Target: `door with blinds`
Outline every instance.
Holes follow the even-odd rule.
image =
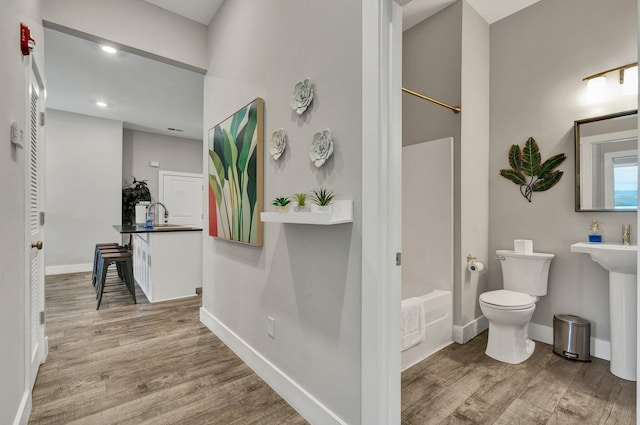
[[[44,151],[44,82],[34,57],[30,58],[28,82],[25,138],[24,142],[25,150],[26,215],[27,280],[27,314],[26,321],[28,328],[27,347],[29,381],[32,389],[36,378],[39,367],[46,357],[47,349],[44,328],[44,269],[45,271],[43,244],[44,236]]]

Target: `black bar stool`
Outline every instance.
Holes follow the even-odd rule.
[[[97,267],[96,286],[97,310],[99,309],[104,291],[105,283],[109,265],[114,263],[117,265],[118,273],[124,281],[133,298],[134,304],[136,303],[135,288],[135,283],[133,275],[133,266],[132,253],[127,250],[123,252],[99,252],[98,256]]]

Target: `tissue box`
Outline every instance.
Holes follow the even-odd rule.
[[[514,252],[518,254],[532,254],[533,252],[533,241],[531,240],[514,240]]]

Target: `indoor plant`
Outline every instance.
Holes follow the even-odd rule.
[[[122,190],[122,223],[126,225],[130,225],[135,223],[135,206],[142,201],[151,201],[151,195],[146,180],[138,180],[133,176],[133,181],[131,186],[124,186]]]
[[[311,197],[312,201],[318,206],[320,211],[328,211],[331,203],[335,196],[335,193],[331,190],[326,189],[322,187],[321,188],[313,190],[313,194]]]
[[[308,193],[294,193],[293,197],[297,204],[294,209],[299,212],[309,211],[309,207],[306,202],[308,197]]]
[[[277,199],[276,197],[272,203],[275,206],[276,212],[280,212],[283,213],[288,212],[288,206],[291,200],[287,197],[278,197]]]

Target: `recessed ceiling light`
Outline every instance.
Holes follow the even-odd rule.
[[[117,51],[116,49],[110,46],[103,45],[102,47],[101,45],[102,50],[107,53],[111,54],[115,54]]]
[[[102,101],[96,101],[96,103],[95,104],[100,107],[105,108],[108,106],[107,103],[106,103]]]

